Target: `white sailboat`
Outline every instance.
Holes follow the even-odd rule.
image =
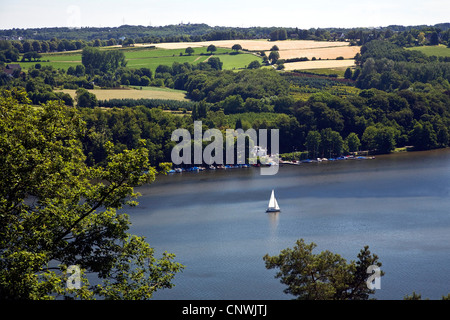
[[[274,194],[274,190],[272,190],[272,191],[268,207],[266,211],[267,212],[278,212],[280,211],[280,207],[279,207],[276,199]]]

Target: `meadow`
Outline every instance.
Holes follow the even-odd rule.
[[[428,56],[435,56],[450,57],[450,48],[448,48],[444,45],[439,45],[437,46],[424,46],[407,48],[405,49],[411,50],[415,50],[420,51]]]
[[[153,46],[147,47],[144,46],[131,48],[118,48],[123,51],[127,62],[127,67],[132,68],[149,68],[154,72],[159,65],[171,65],[175,62],[182,63],[188,62],[194,64],[206,61],[210,55],[207,51],[207,47],[193,47],[194,51],[192,55],[185,54],[185,49],[190,46],[190,43],[184,43],[184,48],[172,49],[157,48]],[[71,66],[75,66],[81,63],[81,51],[73,52],[63,53],[53,53],[43,54],[40,62],[19,62],[22,68],[26,70],[37,63],[39,63],[43,66],[52,65],[54,68],[67,70]],[[231,49],[218,47],[214,54],[220,58],[223,63],[223,69],[239,69],[246,68],[251,61],[257,60],[262,62],[262,58],[249,53],[231,54],[235,52]],[[100,50],[111,50],[111,47],[105,47]]]

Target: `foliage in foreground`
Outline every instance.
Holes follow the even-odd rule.
[[[287,294],[291,294],[295,296],[300,300],[366,300],[376,291],[368,289],[366,281],[369,276],[366,269],[373,264],[381,268],[382,263],[378,261],[378,256],[370,252],[367,245],[362,249],[358,255],[358,260],[348,262],[338,254],[335,254],[327,250],[317,254],[311,253],[316,246],[315,243],[306,244],[303,239],[298,239],[294,248],[283,249],[278,256],[269,256],[267,253],[263,258],[266,264],[266,269],[279,269],[275,277],[281,279],[280,282],[288,286],[284,291]],[[385,274],[381,272],[381,276]]]
[[[75,108],[65,106],[60,102],[53,101],[39,107],[32,107],[24,92],[4,91],[0,94],[0,165],[2,173],[0,179],[0,298],[5,299],[46,299],[63,298],[148,299],[157,289],[173,287],[171,280],[184,266],[173,261],[174,255],[165,252],[160,260],[154,257],[154,251],[143,238],[127,233],[130,223],[127,214],[117,211],[127,205],[137,205],[135,199],[139,194],[134,191],[135,187],[155,180],[156,170],[148,165],[148,152],[142,143],[138,148],[115,154],[113,143],[106,142],[107,160],[103,167],[87,167],[81,141],[86,132],[84,123]],[[67,287],[67,268],[74,265],[81,269],[82,286],[79,290]],[[88,274],[96,281],[95,285],[89,285]]]

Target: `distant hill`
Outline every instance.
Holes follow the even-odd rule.
[[[318,40],[328,40],[329,35],[335,38],[346,34],[351,31],[362,30],[385,30],[389,29],[395,32],[400,32],[412,30],[412,29],[445,31],[450,29],[450,23],[442,23],[431,26],[424,25],[412,26],[391,25],[386,27],[368,28],[313,28],[307,29],[272,27],[252,27],[246,28],[219,26],[213,27],[206,24],[187,24],[182,24],[162,26],[123,25],[119,27],[83,27],[78,29],[65,27],[17,29],[0,30],[0,39],[9,40],[47,40],[55,39],[82,40],[91,41],[97,39],[102,40],[132,38],[148,42],[200,41],[244,39],[270,38],[279,30],[286,30],[287,38]]]

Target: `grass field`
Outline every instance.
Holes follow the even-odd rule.
[[[183,63],[187,62],[193,64],[206,61],[209,56],[207,52],[207,47],[194,47],[194,54],[190,56],[184,53],[185,48],[169,49],[145,47],[136,47],[134,48],[128,48],[124,49],[120,48],[124,52],[127,63],[127,67],[132,68],[149,68],[154,72],[159,65],[171,65],[175,62]],[[39,63],[43,66],[52,65],[54,68],[67,70],[71,66],[75,66],[81,63],[81,51],[74,52],[60,53],[53,53],[43,54],[40,62],[19,62],[23,69],[26,70],[37,63]],[[256,60],[262,62],[262,58],[256,56],[252,54],[245,54],[243,53],[235,55],[231,54],[233,50],[226,48],[217,48],[215,55],[219,57],[223,63],[223,69],[229,70],[245,68],[251,61]],[[106,47],[101,50],[110,50],[110,47]],[[190,43],[185,43],[186,47],[190,46]]]
[[[167,88],[147,87],[142,87],[142,91],[136,88],[116,89],[99,89],[87,90],[96,95],[98,100],[121,99],[159,99],[168,100],[189,101],[185,96],[185,91],[171,89]],[[55,90],[55,92],[62,92],[70,94],[74,100],[76,95],[76,90],[68,89],[63,89],[61,90]]]
[[[424,46],[407,48],[405,49],[411,50],[415,50],[420,51],[429,56],[437,56],[450,57],[450,48],[448,48],[444,45],[440,45],[438,46]]]

